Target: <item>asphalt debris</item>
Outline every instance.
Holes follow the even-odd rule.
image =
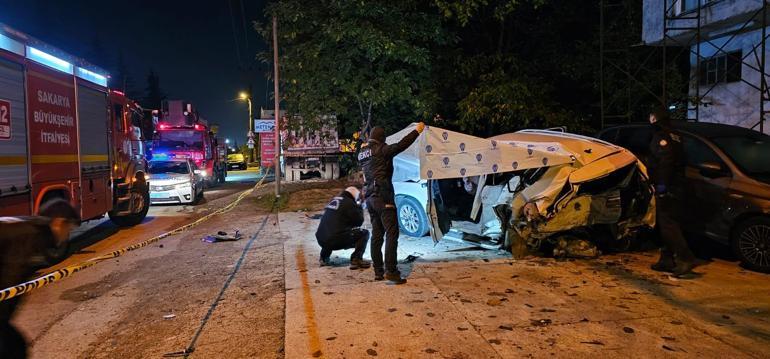
[[[547,319],[534,319],[530,321],[530,324],[533,326],[538,326],[540,327],[547,326],[553,323],[552,322],[552,321],[553,320],[545,318]]]

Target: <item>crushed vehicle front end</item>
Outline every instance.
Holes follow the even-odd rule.
[[[641,231],[653,228],[655,223],[655,200],[645,167],[630,151],[596,139],[555,131],[526,130],[484,139],[447,131],[423,140],[424,153],[420,154],[421,176],[427,177],[430,196],[427,211],[431,221],[431,233],[435,241],[445,237],[467,241],[486,248],[504,248],[519,256],[534,251],[551,251],[556,257],[594,257],[600,255],[600,249],[626,250]],[[453,136],[461,151],[453,151]],[[431,159],[431,153],[440,160]]]
[[[545,141],[561,143],[576,159],[571,163],[523,171],[512,178],[517,183],[509,208],[510,212],[497,210],[496,213],[510,213],[509,217],[500,219],[506,224],[504,245],[508,248],[525,243],[530,250],[538,250],[545,247],[553,250],[553,255],[559,257],[593,257],[599,254],[596,244],[606,248],[621,250],[627,249],[642,231],[653,229],[655,222],[655,201],[653,191],[644,165],[628,150],[594,139],[565,133],[548,131],[523,131],[512,134],[497,136],[498,140],[515,141]]]

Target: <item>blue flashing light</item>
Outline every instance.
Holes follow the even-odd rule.
[[[102,86],[107,86],[107,77],[103,75],[97,73],[77,66],[76,72],[77,76],[81,78]]]
[[[0,49],[3,49],[19,55],[21,56],[25,56],[25,46],[21,43],[6,36],[0,33]]]
[[[152,160],[168,160],[169,158],[168,154],[166,153],[157,153],[152,155]]]
[[[69,74],[73,74],[74,70],[74,66],[70,63],[64,60],[30,46],[27,46],[27,58],[58,70]]]

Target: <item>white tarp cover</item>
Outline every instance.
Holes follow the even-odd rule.
[[[531,142],[490,140],[431,126],[427,126],[412,146],[394,158],[393,182],[408,181],[418,181],[422,179],[440,179],[473,176],[534,168],[554,166],[573,162],[574,157],[557,142]],[[388,137],[386,143],[391,144],[396,143],[415,128],[415,123]]]

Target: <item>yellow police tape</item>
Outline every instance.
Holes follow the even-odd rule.
[[[65,267],[37,278],[15,286],[4,289],[0,292],[0,301],[11,299],[65,278],[105,260],[118,257],[130,251],[145,247],[160,240],[189,229],[200,224],[217,215],[228,212],[237,206],[242,200],[256,189],[261,187],[270,171],[267,171],[260,181],[253,187],[240,193],[234,201],[223,207],[195,221],[170,231],[149,239],[109,253],[104,255],[92,258],[82,263]]]

